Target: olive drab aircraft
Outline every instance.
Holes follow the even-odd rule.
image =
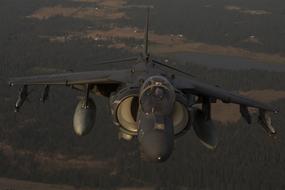
[[[148,50],[149,42],[148,38],[149,32],[149,19],[150,11],[148,7],[148,13],[146,19],[144,42],[144,52],[137,57],[133,57],[109,61],[103,63],[120,63],[131,60],[132,64],[129,69],[77,72],[14,78],[10,79],[9,86],[20,86],[18,97],[15,106],[15,112],[18,112],[29,96],[29,86],[42,86],[43,90],[40,101],[45,102],[49,96],[50,86],[55,85],[67,86],[81,91],[83,95],[83,99],[79,101],[74,113],[73,126],[75,134],[81,136],[88,135],[95,124],[96,106],[91,95],[101,95],[109,98],[109,105],[114,124],[118,127],[119,134],[120,138],[127,140],[138,139],[142,158],[149,161],[162,162],[168,159],[173,150],[175,139],[183,135],[190,127],[194,128],[195,133],[200,140],[207,148],[214,149],[218,143],[217,130],[211,118],[211,105],[219,101],[236,104],[240,106],[240,113],[247,123],[252,123],[252,116],[248,108],[256,109],[258,114],[258,121],[263,128],[273,137],[276,133],[271,122],[271,115],[279,111],[272,106],[232,93],[217,86],[213,86],[199,81],[192,75],[167,64],[153,59]]]

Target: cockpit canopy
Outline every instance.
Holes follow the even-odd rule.
[[[175,99],[175,93],[173,87],[166,78],[165,78],[161,76],[152,76],[145,81],[141,88],[140,95],[140,103],[142,111],[146,113],[152,113],[160,115],[164,115],[171,114],[173,107]]]

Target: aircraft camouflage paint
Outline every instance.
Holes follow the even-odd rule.
[[[91,130],[95,122],[96,107],[94,101],[89,96],[90,93],[105,96],[109,98],[109,104],[114,124],[119,127],[119,133],[120,137],[126,140],[130,140],[137,135],[139,141],[142,157],[147,160],[161,162],[167,160],[172,152],[174,144],[174,139],[184,134],[192,125],[195,132],[203,144],[209,148],[215,148],[218,142],[216,130],[211,118],[211,104],[219,100],[225,103],[232,103],[240,105],[240,112],[243,118],[250,124],[252,120],[247,107],[252,107],[259,110],[258,120],[270,135],[274,135],[276,133],[271,124],[270,112],[278,113],[275,108],[257,101],[229,92],[218,87],[209,85],[196,80],[189,74],[151,58],[148,49],[149,8],[148,11],[145,32],[145,42],[143,55],[135,58],[129,58],[118,60],[114,60],[107,63],[117,63],[127,61],[134,61],[135,63],[130,69],[97,71],[58,74],[16,78],[11,79],[9,82],[10,86],[18,85],[22,85],[19,92],[18,99],[15,106],[15,112],[19,110],[27,98],[28,94],[28,86],[37,85],[44,85],[45,87],[40,101],[44,102],[48,99],[50,86],[53,85],[64,85],[85,92],[84,99],[79,102],[75,110],[73,123],[75,133],[80,136],[88,134]],[[162,67],[167,67],[170,71],[166,72]]]

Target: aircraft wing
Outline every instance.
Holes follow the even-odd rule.
[[[175,86],[175,87],[182,90],[198,96],[200,97],[204,97],[212,99],[218,99],[225,103],[231,103],[238,104],[242,105],[246,107],[252,107],[260,109],[267,111],[277,112],[279,111],[275,108],[269,105],[254,100],[231,92],[216,86],[209,85],[205,83],[192,79],[182,77],[178,77],[174,80]]]
[[[121,83],[126,82],[127,78],[127,74],[128,70],[112,70],[108,71],[101,71],[79,72],[75,72],[58,74],[44,75],[35,76],[27,77],[11,78],[9,82],[10,86],[19,85],[70,85],[91,84],[106,84]]]

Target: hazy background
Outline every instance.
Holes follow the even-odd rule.
[[[95,0],[0,0],[0,7],[0,173],[0,177],[71,186],[110,189],[118,189],[126,187],[137,188],[170,189],[285,189],[284,117],[285,103],[284,97],[285,85],[284,67],[285,63],[285,2],[280,0],[233,0],[229,1],[193,0],[172,1],[168,0],[140,1],[109,0],[105,1]],[[151,50],[161,59],[169,59],[172,64],[195,75],[200,79],[223,87],[230,90],[244,92],[278,107],[282,113],[273,117],[273,123],[278,132],[277,139],[271,139],[258,124],[248,125],[240,118],[231,120],[237,113],[222,109],[219,113],[226,115],[216,122],[219,128],[220,143],[217,149],[213,151],[204,148],[191,130],[184,136],[177,140],[173,154],[167,162],[160,164],[147,163],[140,160],[136,139],[129,143],[117,139],[117,129],[112,123],[107,104],[108,100],[101,97],[94,97],[98,109],[96,126],[90,134],[83,138],[77,137],[72,130],[72,118],[75,107],[81,94],[65,87],[51,87],[51,99],[44,105],[39,102],[41,88],[33,89],[33,93],[18,115],[12,111],[19,89],[9,87],[5,81],[10,77],[17,76],[75,71],[122,67],[117,65],[106,67],[95,65],[98,61],[132,55],[141,50],[142,39],[136,35],[141,33],[144,27],[145,11],[141,5],[153,4],[151,16]],[[121,66],[128,67],[128,63]]]

